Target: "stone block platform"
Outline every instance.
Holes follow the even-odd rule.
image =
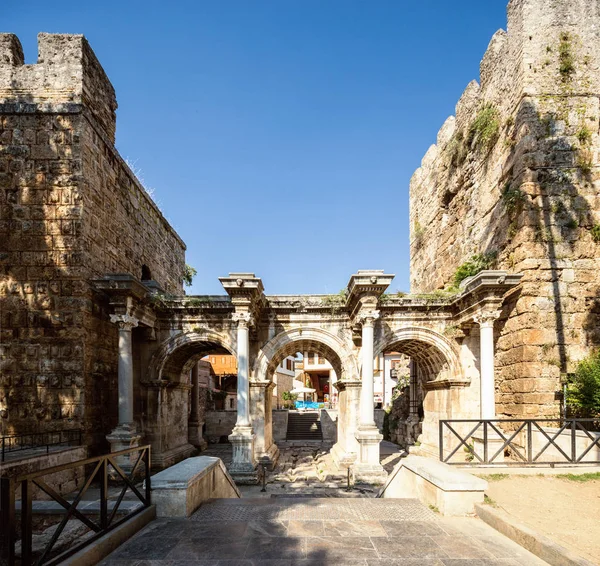
[[[193,564],[203,566],[314,566],[320,565],[369,566],[375,565],[402,566],[540,566],[545,563],[475,518],[443,518],[415,500],[300,498],[277,498],[268,499],[215,500],[204,505],[188,519],[157,519],[103,562],[102,566],[181,566]]]

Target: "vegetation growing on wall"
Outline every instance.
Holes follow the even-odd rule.
[[[197,274],[197,270],[189,265],[187,264],[186,263],[183,278],[183,283],[188,287],[192,285],[193,279],[196,275]]]
[[[481,271],[494,268],[497,258],[497,251],[490,251],[485,253],[472,256],[470,259],[458,267],[453,278],[453,286],[456,290],[466,278],[477,275]]]
[[[500,115],[498,110],[492,103],[486,103],[482,105],[477,114],[469,129],[468,145],[474,144],[474,146],[480,150],[487,152],[491,150],[496,143],[498,139],[500,131]]]
[[[560,35],[559,51],[559,71],[564,82],[571,80],[572,76],[575,71],[575,59],[573,54],[572,41],[571,35],[567,32],[565,32]]]

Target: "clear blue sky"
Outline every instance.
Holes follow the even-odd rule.
[[[262,278],[268,293],[337,293],[357,269],[379,268],[397,274],[390,290],[409,290],[408,189],[411,176],[469,81],[479,76],[479,62],[495,30],[506,27],[506,0],[298,0],[94,1],[1,0],[0,30],[17,34],[23,44],[27,63],[35,63],[37,32],[85,33],[116,89],[118,101],[117,147],[122,155],[135,163],[163,212],[188,245],[187,261],[199,271],[191,293],[222,293],[217,277],[232,271],[253,271]]]

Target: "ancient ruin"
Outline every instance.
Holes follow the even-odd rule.
[[[0,34],[0,265],[1,271],[0,413],[6,433],[81,426],[91,453],[150,443],[153,464],[163,468],[185,458],[201,445],[203,416],[196,364],[206,353],[223,352],[238,356],[237,423],[229,439],[235,450],[230,472],[239,481],[256,481],[257,462],[273,465],[278,453],[272,430],[272,374],[281,360],[302,349],[320,353],[332,364],[338,377],[339,409],[334,459],[365,479],[380,479],[379,432],[373,417],[373,356],[392,349],[411,358],[410,414],[401,424],[404,437],[419,441],[421,454],[438,455],[438,419],[557,415],[561,375],[597,344],[600,223],[598,203],[599,60],[597,51],[600,5],[586,1],[514,0],[509,5],[508,30],[496,33],[481,64],[481,82],[470,84],[411,181],[411,295],[385,294],[393,276],[377,270],[357,271],[340,295],[268,295],[255,273],[232,273],[221,279],[224,296],[185,296],[183,288],[185,246],[114,147],[117,102],[113,87],[83,35],[40,34],[38,63],[25,66],[20,41],[12,34]]]

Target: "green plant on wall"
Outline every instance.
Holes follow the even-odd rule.
[[[572,76],[575,71],[575,59],[573,54],[572,41],[571,35],[567,32],[565,32],[560,35],[559,52],[559,71],[564,82],[565,81],[571,80]]]
[[[600,224],[594,224],[594,225],[590,230],[591,235],[594,242],[599,243],[600,243]]]
[[[192,285],[193,279],[196,275],[197,273],[196,269],[187,264],[185,266],[183,277],[183,283],[188,287]]]
[[[477,275],[481,271],[493,268],[497,259],[497,251],[490,251],[485,253],[472,256],[469,260],[458,267],[455,273],[453,281],[453,287],[457,289],[466,278]]]
[[[497,141],[499,136],[501,124],[500,123],[500,117],[498,109],[492,103],[486,103],[482,105],[470,127],[469,132],[469,141],[472,141],[479,150],[490,151]]]

